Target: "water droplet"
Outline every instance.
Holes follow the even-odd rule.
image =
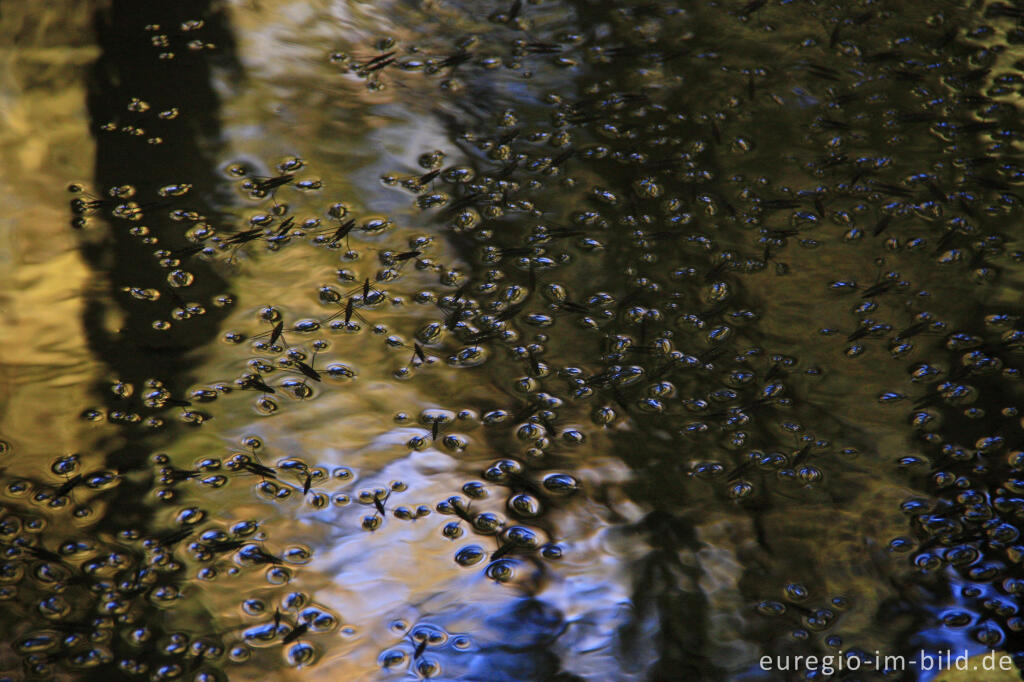
[[[475,545],[469,545],[458,550],[455,556],[455,561],[460,565],[466,567],[474,565],[481,562],[485,558],[486,554],[482,547]]]

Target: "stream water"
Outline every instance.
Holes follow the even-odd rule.
[[[1024,342],[1020,100],[1024,83],[1024,10],[1010,2],[756,0],[752,2],[209,0],[61,2],[0,5],[0,387],[0,667],[6,679],[293,680],[1015,680],[1021,673],[925,671],[922,656],[991,656],[1023,666],[1024,452],[1021,377]]]

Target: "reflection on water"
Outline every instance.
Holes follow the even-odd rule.
[[[837,6],[780,2],[673,4],[558,2],[429,3],[245,2],[113,3],[65,11],[19,8],[3,15],[6,72],[3,250],[2,585],[5,671],[34,678],[265,679],[667,680],[932,679],[936,673],[876,664],[876,657],[1003,650],[1022,662],[1020,383],[1022,255],[1014,245],[1019,214],[1020,10],[1004,2]],[[829,657],[836,669],[765,670],[761,657]]]

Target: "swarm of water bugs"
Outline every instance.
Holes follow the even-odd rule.
[[[1021,656],[1020,582],[1013,572],[1021,558],[1020,305],[1000,288],[1016,281],[1024,256],[1013,247],[1022,172],[1016,157],[1019,77],[1008,47],[1021,41],[1010,6],[805,7],[764,1],[681,8],[667,3],[491,3],[470,21],[475,34],[413,45],[391,38],[331,54],[339,82],[356,79],[375,92],[435,92],[449,147],[415,151],[412,164],[385,174],[385,191],[407,192],[415,227],[341,197],[296,155],[260,170],[238,162],[226,172],[246,211],[227,221],[190,202],[203,187],[188,177],[165,182],[148,194],[124,183],[89,195],[74,187],[73,225],[90,228],[100,216],[147,247],[155,274],[124,284],[125,305],[153,308],[152,330],[168,333],[236,301],[191,296],[213,272],[241,272],[284,254],[339,260],[334,281],[307,288],[308,311],[281,310],[272,302],[241,302],[254,313],[224,338],[239,347],[237,374],[191,389],[130,376],[114,381],[110,407],[88,412],[127,427],[172,415],[212,430],[220,406],[243,400],[268,419],[314,405],[328,392],[359,391],[378,368],[347,363],[345,350],[358,345],[385,357],[385,377],[418,386],[434,405],[401,440],[411,457],[429,450],[472,459],[478,477],[443,499],[419,500],[415,487],[372,481],[350,495],[307,456],[271,458],[255,440],[234,453],[185,464],[155,457],[149,482],[135,483],[132,470],[63,462],[48,483],[12,481],[8,492],[57,509],[151,485],[178,516],[158,534],[127,527],[102,547],[71,545],[66,557],[25,533],[27,509],[13,505],[8,541],[14,583],[33,568],[48,606],[71,632],[62,643],[43,629],[15,633],[30,675],[116,663],[126,675],[151,674],[141,659],[161,655],[182,675],[274,645],[286,647],[292,666],[316,662],[306,642],[334,629],[313,612],[248,607],[259,623],[233,633],[215,633],[192,653],[173,632],[161,651],[140,633],[135,655],[98,645],[148,613],[187,598],[178,583],[195,565],[198,579],[260,571],[275,588],[289,583],[310,557],[251,526],[219,529],[182,496],[241,484],[261,501],[335,511],[374,544],[397,523],[432,524],[434,542],[450,549],[450,571],[477,570],[494,586],[538,599],[579,538],[558,536],[558,519],[576,506],[626,495],[640,511],[634,519],[608,515],[651,550],[635,561],[631,599],[655,614],[660,640],[646,670],[652,679],[730,679],[754,668],[757,653],[818,655],[904,639],[938,621],[958,638]],[[458,657],[440,655],[444,632],[420,624],[381,646],[380,665],[429,677],[460,670]],[[591,445],[607,442],[633,477],[623,485],[587,474]],[[487,377],[470,405],[451,407],[450,376]],[[185,229],[158,239],[144,222],[156,213]],[[74,619],[55,598],[66,588],[76,595]]]

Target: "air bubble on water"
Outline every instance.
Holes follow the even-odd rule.
[[[472,566],[479,563],[485,558],[486,554],[482,547],[478,545],[468,545],[456,551],[455,558],[455,562],[464,567]]]
[[[278,586],[287,584],[291,581],[292,575],[292,570],[283,567],[275,566],[274,567],[268,568],[265,575],[266,580],[269,584]]]
[[[289,647],[287,651],[287,660],[290,665],[297,667],[304,667],[315,663],[317,656],[317,652],[313,645],[303,642],[297,642]]]
[[[166,185],[158,189],[158,194],[163,197],[179,197],[187,194],[192,190],[192,185],[187,183],[174,184]]]
[[[305,166],[305,161],[298,157],[293,156],[282,160],[277,166],[277,170],[282,173],[292,173],[299,170]]]
[[[379,235],[393,226],[392,220],[385,216],[366,218],[362,223],[360,229],[364,232],[371,235]]]
[[[193,274],[184,270],[176,269],[168,273],[166,280],[169,285],[175,288],[183,288],[191,286],[195,279]]]

